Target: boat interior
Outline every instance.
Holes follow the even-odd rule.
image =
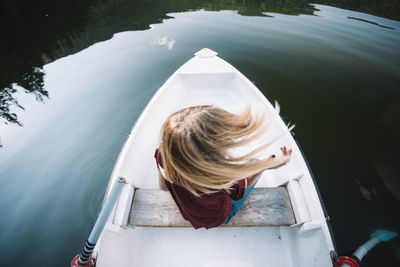
[[[267,122],[273,118],[274,108],[254,85],[229,64],[214,55],[213,57],[195,57],[179,69],[163,86],[152,99],[136,123],[122,150],[111,177],[109,188],[118,177],[123,177],[127,180],[119,199],[96,247],[98,253],[97,266],[153,266],[236,267],[282,266],[311,267],[332,266],[330,252],[334,250],[319,199],[310,173],[301,152],[284,122],[279,117],[265,137],[264,141],[276,137],[280,138],[268,148],[266,156],[280,153],[280,147],[284,146],[293,149],[292,157],[289,163],[278,169],[264,172],[245,205],[235,218],[227,226],[209,229],[193,229],[181,216],[168,192],[161,192],[158,188],[158,173],[154,157],[154,150],[158,147],[160,130],[163,123],[170,114],[185,107],[197,105],[211,104],[233,112],[237,112],[249,106],[256,115],[259,108],[267,108]]]

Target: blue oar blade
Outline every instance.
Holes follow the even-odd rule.
[[[388,241],[394,238],[399,235],[397,233],[381,229],[377,229],[375,232],[370,235],[370,237],[374,237],[378,238],[381,242],[386,241]]]

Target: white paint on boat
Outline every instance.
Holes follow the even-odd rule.
[[[97,266],[193,266],[197,267],[226,266],[272,266],[321,267],[332,266],[330,254],[334,247],[317,192],[309,170],[297,145],[283,121],[279,118],[265,139],[284,134],[279,140],[270,147],[267,154],[280,154],[279,147],[284,146],[293,149],[292,158],[288,164],[278,169],[264,172],[256,187],[266,187],[287,186],[296,218],[296,224],[291,226],[257,227],[228,227],[208,229],[139,227],[128,226],[127,220],[135,188],[158,188],[157,170],[154,158],[154,150],[158,147],[160,130],[163,123],[170,114],[185,107],[198,105],[211,104],[235,113],[250,105],[254,112],[259,107],[266,107],[270,115],[275,109],[264,96],[247,78],[231,65],[218,57],[215,51],[203,49],[173,74],[157,92],[150,101],[137,121],[123,147],[110,179],[110,186],[120,175],[128,181],[113,212],[110,217],[96,247],[98,254]]]

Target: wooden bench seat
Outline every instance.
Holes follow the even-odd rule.
[[[261,226],[282,226],[295,224],[295,220],[292,209],[287,190],[283,187],[278,187],[274,188],[255,188],[251,193],[240,210],[225,227]],[[161,227],[191,227],[191,224],[183,218],[178,209],[169,192],[162,191],[157,189],[136,189],[135,191],[129,223],[134,226]]]

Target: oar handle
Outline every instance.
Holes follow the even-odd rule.
[[[89,267],[93,266],[93,262],[92,255],[93,251],[101,233],[110,214],[121,192],[123,187],[126,183],[125,179],[120,176],[114,184],[106,201],[100,213],[85,245],[81,253],[76,256],[71,263],[71,267]]]
[[[336,263],[336,267],[359,267],[361,261],[368,252],[374,247],[378,244],[380,243],[379,239],[375,237],[372,237],[372,238],[357,248],[357,250],[353,253],[351,257],[345,256],[341,256]]]
[[[374,247],[378,244],[380,243],[379,239],[375,237],[373,237],[368,241],[360,246],[353,254],[353,256],[354,256],[361,261],[366,254]]]

